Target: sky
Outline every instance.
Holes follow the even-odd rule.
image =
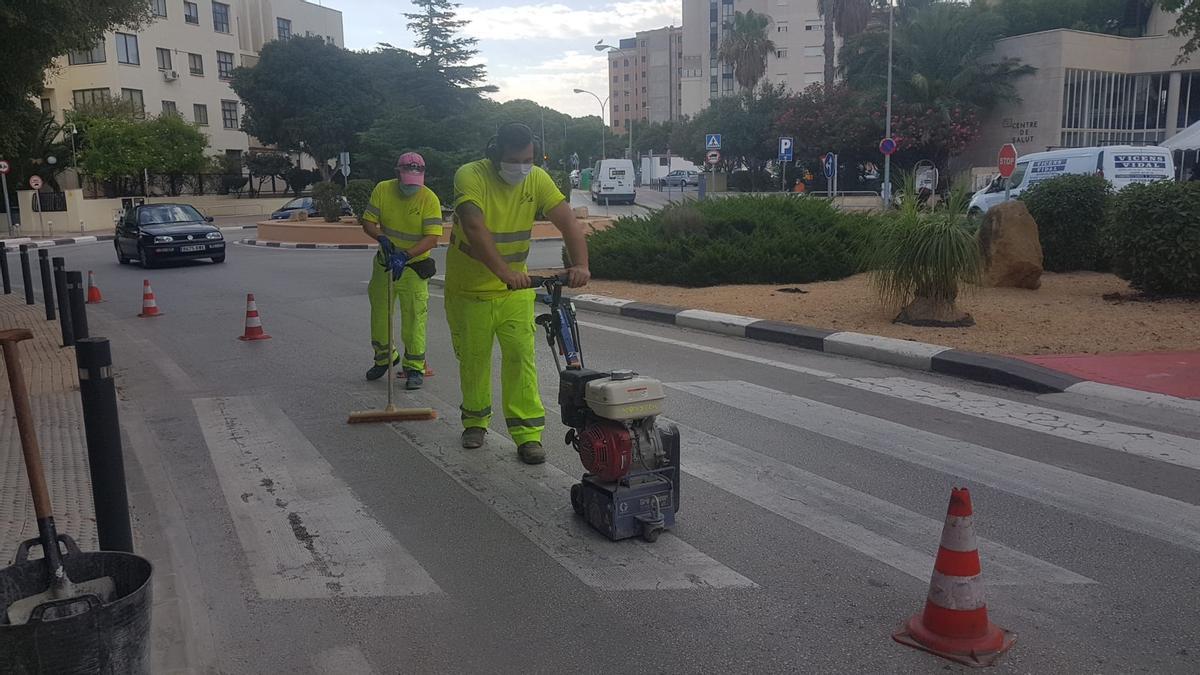
[[[607,97],[607,63],[603,54],[593,49],[598,40],[615,46],[621,38],[631,37],[638,31],[682,24],[682,0],[620,0],[606,3],[593,0],[472,0],[458,8],[460,18],[470,21],[464,30],[467,35],[478,39],[479,59],[487,68],[487,82],[500,88],[493,97],[500,101],[525,98],[573,116],[600,114],[600,104],[588,94],[574,94],[572,88],[592,90],[602,99]],[[403,15],[413,9],[408,0],[309,0],[342,11],[346,48],[368,49],[383,41],[401,48],[412,48],[414,39]]]

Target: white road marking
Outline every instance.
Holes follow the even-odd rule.
[[[314,656],[312,660],[315,671],[322,675],[371,675],[375,672],[359,648],[351,646],[345,646],[324,651]]]
[[[1200,469],[1200,440],[1094,418],[901,377],[833,379],[835,383],[1011,426],[1194,469]]]
[[[1098,520],[1195,551],[1200,551],[1200,507],[1187,503],[919,429],[741,381],[672,383],[671,388],[937,471],[985,484],[1004,492]]]
[[[440,593],[438,586],[420,565],[367,510],[345,483],[333,476],[333,470],[317,450],[279,409],[252,397],[194,399],[193,403],[257,590],[262,597],[271,599],[394,596]]]
[[[440,401],[433,404],[441,417],[433,422],[388,425],[425,456],[576,577],[589,586],[604,591],[660,590],[753,587],[757,584],[701,552],[669,532],[652,544],[636,539],[611,542],[577,517],[570,504],[569,488],[579,480],[549,463],[527,467],[517,459],[514,444],[496,432],[489,433],[485,447],[478,450],[463,450],[458,443],[460,428],[446,419],[457,419],[457,411]],[[434,397],[427,393],[420,397],[427,402]]]
[[[1066,392],[1070,393],[1107,399],[1122,402],[1200,415],[1200,400],[1185,399],[1173,396],[1143,391],[1091,381],[1083,381],[1067,388]]]

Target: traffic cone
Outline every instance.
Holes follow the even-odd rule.
[[[424,376],[429,377],[434,375],[434,373],[433,369],[429,366],[427,361],[425,368]]]
[[[103,302],[102,294],[95,282],[94,272],[89,270],[88,275],[88,292],[86,304],[98,304]]]
[[[155,295],[153,291],[149,280],[144,280],[143,289],[143,305],[142,312],[137,316],[145,318],[160,316],[163,314],[159,309],[157,305]]]
[[[969,666],[980,667],[992,665],[1017,640],[1014,634],[989,622],[980,563],[972,520],[972,507],[969,492],[966,488],[953,488],[925,607],[922,613],[914,616],[892,637],[898,642]]]
[[[244,334],[237,339],[247,341],[253,341],[270,339],[270,336],[264,332],[257,308],[253,293],[248,293]]]

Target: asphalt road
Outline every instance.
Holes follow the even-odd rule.
[[[541,467],[524,467],[498,424],[481,452],[458,448],[456,369],[439,296],[431,303],[428,354],[435,374],[419,394],[400,393],[402,404],[436,407],[442,419],[398,425],[346,425],[348,411],[383,406],[384,384],[361,378],[371,360],[366,289],[371,254],[359,251],[294,251],[234,245],[224,265],[192,264],[148,271],[118,266],[108,243],[62,249],[70,268],[94,270],[108,302],[89,309],[93,332],[112,338],[141,542],[158,565],[160,664],[221,673],[576,672],[939,672],[960,667],[892,642],[890,635],[924,603],[951,486],[971,488],[992,620],[1020,636],[998,672],[1200,672],[1200,424],[1194,415],[1062,395],[1038,396],[864,362],[593,314],[581,314],[584,354],[591,368],[631,368],[668,383],[668,414],[682,429],[684,478],[677,530],[654,543],[606,541],[577,523],[565,489],[582,470],[550,408],[545,441],[551,460]],[[241,343],[246,292],[255,292],[269,342]],[[139,320],[142,278],[151,279],[163,317]],[[538,343],[544,400],[553,405],[556,382],[549,350]],[[534,266],[556,265],[559,245],[545,242],[535,250]]]

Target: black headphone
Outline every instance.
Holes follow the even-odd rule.
[[[485,157],[498,166],[501,161],[501,153],[498,144],[498,139],[499,135],[510,129],[521,129],[527,132],[534,146],[535,163],[537,163],[536,158],[541,157],[541,151],[537,139],[532,130],[528,125],[517,122],[511,122],[500,125],[497,130],[497,133],[491,137],[487,143],[485,150]]]

